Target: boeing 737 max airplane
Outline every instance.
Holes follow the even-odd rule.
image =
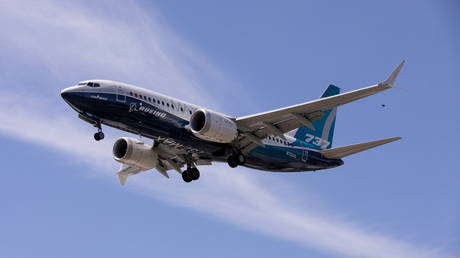
[[[200,173],[197,167],[203,165],[211,165],[213,161],[227,162],[230,167],[244,166],[261,170],[276,172],[289,172],[312,171],[337,167],[344,164],[341,158],[400,139],[399,137],[385,139],[336,148],[331,148],[334,131],[336,112],[338,106],[375,94],[393,87],[395,80],[403,65],[404,60],[384,82],[342,94],[337,86],[330,85],[319,99],[296,105],[238,118],[230,116],[135,86],[108,80],[94,80],[84,81],[63,90],[60,95],[78,114],[79,118],[95,126],[98,130],[93,137],[98,141],[103,139],[102,125],[106,125],[149,138],[153,141],[149,143],[133,138],[123,137],[115,142],[113,148],[113,158],[122,164],[118,174],[122,186],[128,176],[152,169],[169,178],[168,170],[174,170],[181,174],[185,182],[199,179]]]

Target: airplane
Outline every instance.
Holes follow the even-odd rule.
[[[202,107],[146,89],[120,82],[105,80],[87,80],[62,90],[61,96],[78,114],[79,118],[97,128],[93,138],[97,141],[104,139],[102,124],[151,139],[151,143],[130,137],[123,137],[116,140],[113,146],[113,158],[122,165],[117,173],[122,186],[129,176],[153,169],[169,179],[168,171],[174,170],[181,174],[183,181],[188,183],[201,178],[197,166],[210,165],[214,162],[226,162],[232,168],[243,166],[264,171],[279,172],[293,172],[314,171],[338,167],[345,164],[341,158],[401,139],[396,137],[366,142],[342,147],[332,148],[337,107],[380,92],[392,88],[397,77],[405,62],[403,60],[385,81],[360,89],[342,93],[337,86],[329,85],[320,98],[309,102],[242,117],[234,117]]]

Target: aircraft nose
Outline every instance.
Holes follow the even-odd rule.
[[[78,100],[78,90],[76,86],[74,86],[66,88],[61,91],[61,96],[66,102],[70,104],[74,104],[74,102]]]
[[[75,87],[74,86],[66,88],[61,91],[61,96],[64,100],[69,101],[70,101],[70,100],[75,94]]]
[[[67,87],[65,90],[64,88],[61,92],[61,97],[66,100],[68,99],[70,93]]]

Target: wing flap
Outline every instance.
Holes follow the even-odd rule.
[[[138,167],[121,164],[120,168],[117,174],[121,185],[124,185],[128,177],[128,176],[140,173],[140,172],[144,171],[143,169]]]
[[[379,140],[373,141],[357,144],[341,147],[325,150],[321,151],[320,153],[326,157],[332,159],[339,159],[344,157],[376,147],[385,144],[401,139],[401,137],[392,137],[394,138],[390,138]]]

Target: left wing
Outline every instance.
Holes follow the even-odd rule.
[[[235,121],[239,129],[243,132],[243,136],[239,140],[240,149],[244,152],[247,152],[258,145],[263,145],[261,141],[269,135],[276,135],[283,138],[285,133],[301,126],[306,126],[315,131],[312,122],[321,119],[324,111],[366,97],[370,96],[388,89],[392,88],[396,78],[406,61],[402,61],[398,66],[386,80],[380,83],[356,90],[300,104],[244,117],[238,118]]]

